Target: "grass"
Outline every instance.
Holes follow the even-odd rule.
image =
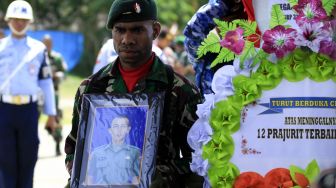
[[[63,111],[63,116],[62,125],[71,125],[72,116],[73,104],[76,92],[79,85],[83,78],[71,74],[67,74],[66,79],[61,82],[60,87],[60,107]],[[44,125],[46,121],[47,117],[43,114],[40,119],[40,123]]]

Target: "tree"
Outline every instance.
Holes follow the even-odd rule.
[[[43,29],[48,30],[58,30],[71,32],[79,32],[83,33],[85,40],[84,52],[81,61],[75,69],[84,76],[90,75],[98,52],[105,39],[111,37],[111,32],[107,30],[105,26],[108,12],[113,0],[73,0],[69,1],[49,0],[26,0],[32,5],[34,12],[34,21],[32,29],[37,30]],[[156,2],[158,7],[159,19],[161,23],[169,27],[175,23],[178,25],[178,29],[182,31],[187,23],[199,7],[207,2],[207,0],[173,0],[169,1],[163,0],[156,0]],[[6,9],[12,0],[0,0],[0,27],[6,29],[7,25],[3,19],[6,12]]]

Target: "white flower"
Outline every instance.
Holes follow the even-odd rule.
[[[200,104],[197,105],[197,109],[196,113],[199,118],[202,119],[209,119],[211,111],[214,107],[214,94],[207,94],[203,96],[206,98],[205,99],[204,103]]]
[[[189,131],[187,137],[187,141],[189,145],[193,150],[198,151],[198,150],[202,151],[202,146],[208,143],[211,139],[211,137],[213,133],[213,131],[211,127],[208,122],[208,119],[198,119],[193,125]]]
[[[237,75],[237,73],[232,65],[226,65],[217,70],[215,74],[214,75],[212,82],[212,90],[214,91],[215,95],[215,99],[216,103],[218,101],[224,100],[226,97],[234,94],[234,90],[232,80],[233,77]]]
[[[209,167],[208,160],[203,160],[201,152],[193,152],[192,155],[192,161],[190,165],[191,171],[192,171],[196,173],[201,176],[205,176],[207,173]]]
[[[317,23],[304,23],[301,27],[300,25],[300,30],[296,39],[295,44],[299,46],[304,46],[309,48],[314,52],[318,52],[320,47],[320,42],[328,37],[322,28],[323,27],[323,23],[319,22]]]

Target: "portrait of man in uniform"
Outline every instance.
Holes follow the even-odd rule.
[[[149,187],[151,178],[154,174],[155,164],[155,158],[157,150],[157,140],[159,133],[159,127],[161,120],[164,93],[153,93],[149,94],[144,94],[102,95],[84,95],[82,107],[86,109],[81,114],[78,136],[77,151],[74,157],[74,164],[70,186],[74,188],[123,188],[142,188]]]
[[[130,133],[132,126],[130,123],[130,119],[125,115],[119,115],[113,118],[108,131],[111,135],[111,139],[110,143],[99,146],[93,149],[91,153],[88,161],[87,184],[96,185],[139,185],[139,176],[141,157],[141,149],[134,145],[129,144],[127,140],[130,135]]]

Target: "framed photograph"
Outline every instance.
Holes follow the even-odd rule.
[[[125,94],[107,95],[87,94],[83,96],[79,125],[73,171],[72,172],[71,187],[78,188],[98,188],[129,187],[144,188],[149,187],[155,167],[155,160],[157,141],[163,108],[164,98],[164,93],[154,93],[150,94]]]

